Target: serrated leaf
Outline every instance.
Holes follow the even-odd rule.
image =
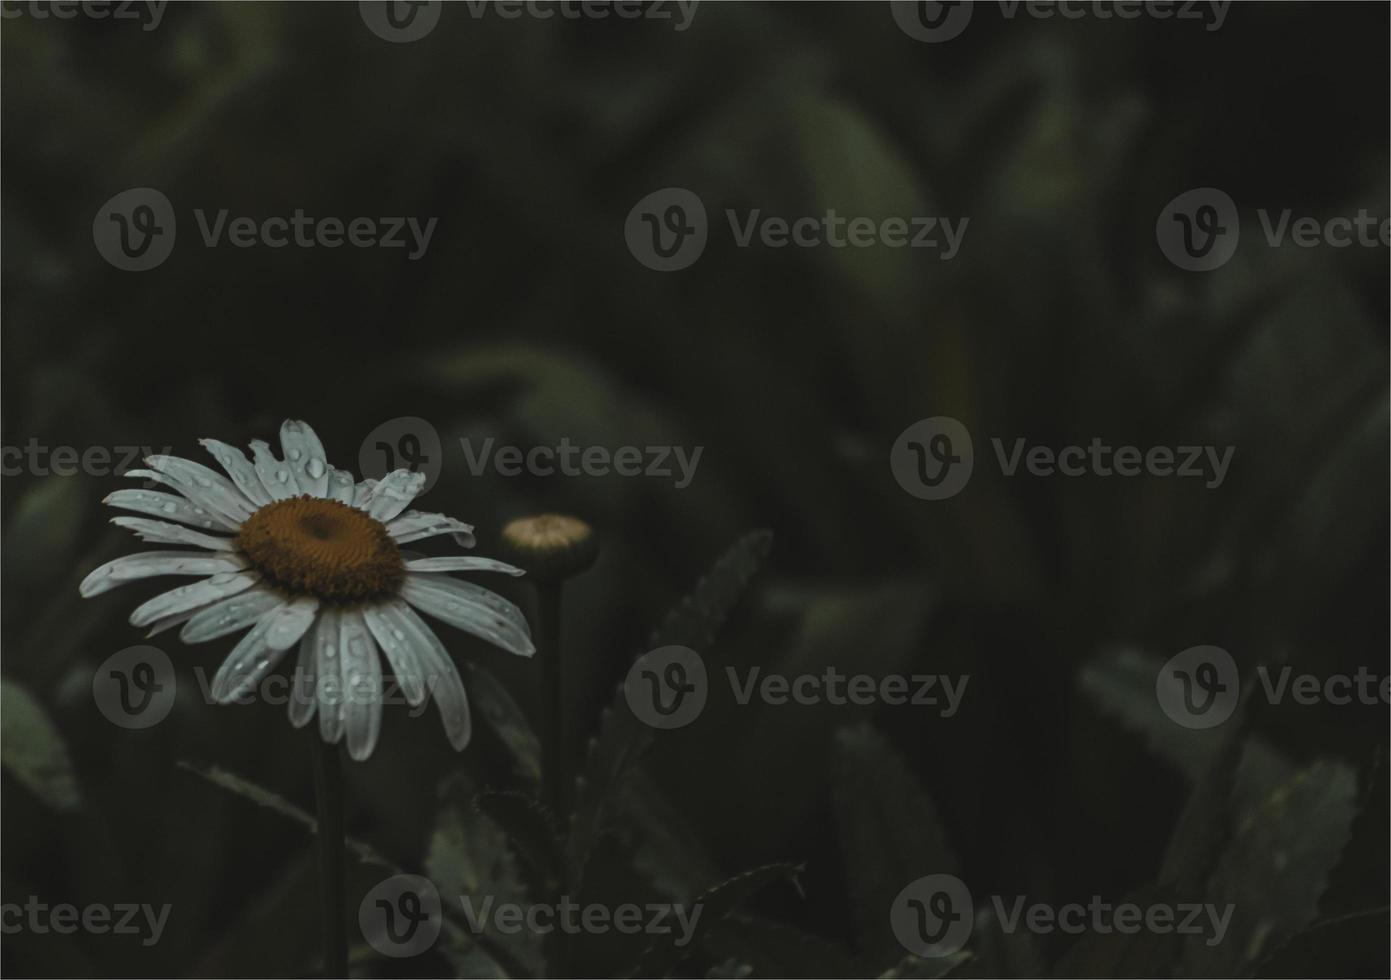
[[[956,861],[938,811],[907,762],[889,740],[867,722],[837,731],[831,752],[831,792],[846,875],[858,950],[866,962],[880,965],[898,960],[904,953],[891,928],[890,911],[893,901],[906,884],[924,875],[956,873]]]
[[[567,844],[567,860],[572,890],[579,892],[584,866],[604,826],[606,811],[624,776],[652,743],[653,729],[636,718],[628,706],[621,681],[612,699],[601,715],[598,735],[590,741],[585,770],[577,781],[576,801]],[[702,653],[707,651],[715,636],[767,556],[771,546],[771,531],[754,531],[740,538],[715,564],[689,595],[677,604],[649,639],[649,649],[672,645],[686,646]]]
[[[81,804],[81,796],[67,748],[43,707],[31,694],[15,681],[0,681],[0,759],[4,769],[48,806],[60,812],[75,811]]]
[[[476,712],[498,736],[511,754],[516,773],[533,787],[539,786],[541,772],[539,739],[518,704],[492,672],[476,664],[465,663],[465,684],[468,696]]]
[[[440,788],[441,800],[425,863],[425,873],[440,891],[446,915],[457,920],[462,916],[462,900],[468,897],[476,910],[482,902],[529,904],[529,898],[504,832],[486,815],[471,804],[476,795],[467,775],[455,772]],[[524,931],[515,935],[496,934],[485,929],[475,934],[470,931],[467,936],[512,975],[540,975],[544,962],[539,937]]]
[[[669,612],[662,623],[650,636],[649,649],[670,645],[685,646],[705,654],[734,606],[765,561],[771,549],[772,532],[758,529],[745,535],[726,551],[690,593]]]
[[[1051,975],[1060,978],[1111,978],[1116,977],[1173,976],[1173,965],[1181,954],[1184,937],[1176,931],[1159,931],[1144,929],[1131,933],[1113,929],[1090,930],[1072,945],[1056,965]],[[1124,901],[1144,908],[1156,905],[1172,907],[1179,901],[1194,901],[1193,896],[1182,897],[1172,889],[1159,886],[1148,886],[1126,895]]]
[[[625,825],[633,841],[632,860],[634,868],[645,876],[659,893],[675,900],[719,876],[719,866],[700,844],[698,832],[694,824],[670,802],[646,771],[639,769],[630,776],[621,789],[619,807]]]
[[[1226,739],[1232,727],[1240,728],[1240,714],[1235,715],[1220,727],[1206,730],[1186,729],[1165,715],[1155,695],[1154,684],[1162,665],[1161,659],[1132,649],[1120,649],[1091,661],[1081,671],[1080,685],[1102,711],[1142,738],[1155,755],[1195,782],[1210,772],[1222,753],[1235,747]],[[1263,797],[1274,785],[1288,777],[1293,769],[1289,761],[1258,736],[1248,736],[1240,745],[1240,761],[1233,776],[1232,797],[1236,805],[1244,805]]]
[[[492,820],[506,835],[545,893],[551,892],[561,882],[564,865],[562,843],[556,831],[556,818],[550,810],[525,794],[508,791],[484,791],[474,798],[474,806]]]
[[[1206,901],[1221,909],[1231,905],[1231,922],[1223,941],[1208,946],[1202,936],[1189,936],[1184,947],[1183,966],[1188,976],[1237,976],[1278,942],[1313,923],[1328,877],[1343,853],[1357,809],[1357,778],[1351,767],[1339,761],[1319,760],[1299,770],[1254,807],[1238,815],[1231,842],[1220,859],[1207,888]]]
[[[1273,949],[1255,965],[1250,975],[1266,978],[1305,978],[1317,976],[1371,976],[1380,968],[1373,965],[1385,962],[1387,938],[1391,931],[1391,909],[1385,906],[1321,920]]]
[[[1155,695],[1155,680],[1162,666],[1161,659],[1127,648],[1115,651],[1094,660],[1083,667],[1080,678],[1081,687],[1104,712],[1144,739],[1151,751],[1190,779],[1198,779],[1209,766],[1222,743],[1221,729],[1198,730],[1183,727],[1165,715]]]
[[[801,866],[787,863],[775,863],[755,868],[735,876],[709,889],[688,904],[689,909],[701,908],[699,919],[694,925],[688,938],[676,929],[661,937],[646,950],[639,965],[632,975],[642,977],[664,977],[696,948],[705,931],[728,916],[735,908],[772,882],[793,877],[801,871]],[[685,945],[677,945],[684,939],[690,939]]]

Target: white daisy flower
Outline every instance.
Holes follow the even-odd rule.
[[[447,574],[456,571],[496,571],[520,576],[522,569],[487,558],[467,556],[407,558],[400,546],[448,533],[460,547],[473,547],[472,527],[451,517],[407,508],[423,485],[425,475],[397,469],[379,481],[360,480],[327,464],[322,443],[307,423],[290,420],[281,427],[282,460],[261,440],[252,441],[253,461],[228,443],[201,440],[229,477],[195,462],[162,454],[146,458],[147,469],[125,474],[161,483],[175,493],[132,488],[111,493],[104,503],[149,516],[113,518],[145,541],[183,547],[128,555],[99,566],[79,586],[83,597],[96,596],[128,581],[162,575],[199,576],[199,580],[156,596],[133,610],[129,622],[154,634],[181,624],[180,638],[188,643],[204,642],[249,628],[214,676],[211,691],[218,703],[230,703],[255,689],[297,642],[299,647],[289,714],[296,728],[308,724],[317,712],[321,737],[330,744],[345,739],[352,759],[365,759],[373,752],[380,730],[383,684],[379,647],[410,706],[420,706],[432,693],[453,748],[462,749],[471,737],[471,717],[462,682],[443,645],[418,610],[521,656],[534,653],[529,626],[515,605],[495,593]]]

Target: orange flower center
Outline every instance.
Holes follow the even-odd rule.
[[[383,524],[357,509],[334,500],[300,496],[266,504],[244,522],[235,540],[236,547],[269,583],[290,594],[315,596],[321,600],[344,605],[396,595],[406,573],[400,552]]]

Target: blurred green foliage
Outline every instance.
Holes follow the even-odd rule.
[[[705,446],[698,478],[682,491],[652,479],[472,476],[456,451],[426,503],[475,523],[486,555],[505,519],[544,509],[578,513],[600,529],[604,555],[566,598],[568,721],[576,769],[643,742],[571,827],[585,826],[585,893],[608,900],[691,899],[745,869],[764,869],[684,962],[631,941],[590,943],[573,967],[587,976],[658,967],[692,975],[1287,975],[1385,975],[1388,883],[1385,709],[1248,705],[1228,739],[1195,738],[1154,716],[1153,666],[1196,642],[1223,645],[1243,668],[1278,662],[1319,674],[1387,669],[1387,266],[1385,249],[1265,249],[1253,237],[1215,274],[1179,273],[1155,248],[1154,217],[1182,189],[1217,185],[1241,204],[1323,215],[1388,212],[1384,5],[1240,4],[1217,33],[1182,22],[1004,20],[983,6],[961,40],[924,46],[901,34],[883,4],[704,3],[684,33],[653,22],[473,18],[454,4],[421,42],[388,45],[366,30],[354,4],[173,4],[155,32],[115,21],[6,19],[3,30],[3,444],[164,447],[195,457],[197,437],[266,438],[286,416],[311,420],[338,464],[355,468],[359,439],[386,419],[423,416],[446,441]],[[127,545],[97,506],[118,478],[21,473],[3,478],[4,900],[172,902],[168,932],[150,949],[116,936],[7,936],[4,971],[35,976],[307,975],[318,956],[310,840],[293,815],[313,811],[307,752],[279,708],[205,706],[192,676],[223,650],[171,648],[184,695],[160,727],[115,730],[89,695],[95,665],[140,638],[125,622],[136,590],[81,602],[76,581]],[[349,771],[349,833],[381,861],[352,868],[353,902],[393,867],[427,871],[442,891],[545,889],[525,856],[548,852],[533,817],[494,793],[528,793],[536,774],[531,670],[453,635],[483,727],[464,755],[451,755],[435,723],[388,711],[378,753]],[[649,739],[603,709],[651,630],[732,542],[754,526],[773,529],[771,561],[703,651],[709,662],[790,671],[969,673],[970,693],[951,719],[900,708],[740,706],[715,696],[697,725]],[[909,879],[947,866],[981,895],[1026,893],[1045,902],[1176,894],[1237,903],[1236,941],[1218,948],[1011,935],[984,921],[961,963],[903,961],[883,907]],[[1236,445],[1229,481],[1005,479],[979,465],[968,492],[941,503],[911,499],[893,481],[886,454],[906,424],[948,414],[976,433],[1041,442]],[[137,185],[161,188],[178,210],[439,217],[429,253],[416,263],[391,250],[202,249],[191,226],[168,262],[147,274],[115,271],[92,248],[91,217],[112,194]],[[632,203],[667,185],[696,189],[718,229],[724,211],[970,216],[967,244],[951,263],[889,249],[741,249],[719,233],[693,268],[664,276],[634,262],[621,232]],[[453,927],[424,966],[356,956],[367,975],[487,973],[500,961]],[[497,954],[530,972],[546,955],[525,945]]]

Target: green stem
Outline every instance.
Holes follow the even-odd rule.
[[[558,580],[537,582],[538,610],[537,637],[542,676],[542,708],[541,731],[543,802],[564,822],[568,780],[564,746],[561,639],[562,582]]]
[[[344,866],[345,862],[345,815],[343,779],[339,748],[323,741],[315,727],[311,727],[309,733],[312,749],[318,820],[316,837],[318,854],[323,923],[323,974],[325,978],[347,978],[348,952],[345,910]]]
[[[537,581],[538,615],[536,626],[536,639],[541,670],[542,705],[541,709],[542,801],[566,826],[567,810],[568,769],[564,746],[561,634],[562,597],[563,581],[557,578]],[[571,944],[569,936],[557,930],[550,948],[548,977],[570,977]],[[557,884],[562,895],[565,888],[563,880]]]

